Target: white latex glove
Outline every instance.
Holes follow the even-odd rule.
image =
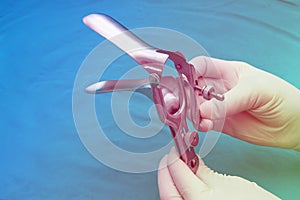
[[[225,101],[220,101],[214,100],[206,101],[200,100],[199,107],[202,119],[199,125],[194,122],[194,126],[201,131],[207,131],[213,129],[225,133],[234,137],[254,144],[300,150],[300,91],[289,83],[271,74],[253,67],[247,63],[235,61],[227,61],[205,57],[196,57],[189,62],[195,66],[197,71],[198,81],[202,84],[210,84],[216,87],[217,92],[225,94]]]
[[[204,199],[205,200],[218,200],[222,199],[239,200],[253,200],[257,199],[262,200],[270,200],[279,199],[279,198],[252,182],[236,176],[228,176],[216,173],[203,164],[203,162],[200,158],[200,165],[196,175],[190,170],[184,162],[180,160],[174,148],[172,148],[170,153],[161,160],[158,175],[158,186],[161,200],[177,200],[181,199],[198,200]]]

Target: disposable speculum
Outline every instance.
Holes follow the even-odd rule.
[[[187,62],[183,54],[178,51],[170,51],[156,48],[146,43],[122,25],[112,18],[103,14],[92,14],[87,16],[83,19],[84,23],[92,29],[110,41],[125,52],[147,71],[150,74],[148,78],[136,80],[108,80],[95,83],[86,88],[86,93],[99,94],[104,92],[108,92],[124,90],[133,90],[146,95],[155,103],[157,112],[162,122],[169,126],[176,148],[180,157],[195,174],[199,165],[199,160],[194,148],[199,142],[198,132],[189,130],[187,123],[188,111],[190,116],[200,122],[201,118],[199,109],[197,109],[196,97],[200,95],[207,100],[214,98],[221,101],[224,100],[224,96],[215,92],[215,89],[209,85],[201,85],[197,80],[195,69],[193,65]],[[166,62],[168,59],[172,61],[178,73],[178,77],[168,76],[163,76],[162,72]]]

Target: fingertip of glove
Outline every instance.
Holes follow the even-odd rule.
[[[200,123],[196,126],[195,127],[196,129],[202,132],[207,132],[213,129],[213,121],[212,121],[208,119],[201,119]]]
[[[168,163],[168,155],[165,155],[161,160],[159,164],[158,170],[160,171],[161,170],[167,167]]]
[[[200,105],[200,113],[202,118],[211,119],[212,116],[213,104],[211,101],[206,101]]]
[[[181,161],[178,154],[177,149],[176,151],[175,147],[172,147],[169,154],[168,153],[167,161],[167,165],[170,166],[178,162],[179,160],[179,162]],[[181,165],[181,163],[178,164]],[[178,165],[177,163],[176,165]]]
[[[201,117],[205,119],[216,120],[223,119],[226,115],[227,110],[226,109],[226,102],[224,101],[219,101],[215,99],[214,99],[207,101],[201,104],[200,107],[200,113]]]

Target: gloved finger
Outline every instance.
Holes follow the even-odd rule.
[[[238,114],[231,118],[226,119],[224,127],[222,132],[227,134],[231,136],[254,144],[266,146],[278,146],[278,142],[274,136],[275,135],[271,133],[265,128],[265,124],[261,121],[257,120],[253,115],[247,112],[243,112]],[[247,129],[244,128],[247,127]]]
[[[167,200],[172,199],[177,200],[175,199],[181,200],[182,198],[177,189],[173,181],[168,169],[167,165],[168,155],[164,156],[162,160],[160,161],[158,173],[158,185],[159,189],[160,199],[164,200],[165,199]]]
[[[246,84],[245,82],[241,82],[224,94],[225,98],[224,101],[219,101],[213,100],[204,102],[200,106],[201,117],[204,118],[213,120],[220,119],[224,118],[226,113],[226,118],[236,114],[250,109],[254,107],[256,102],[258,98],[257,91],[254,90],[251,84]]]
[[[201,193],[209,190],[209,189],[206,184],[199,179],[188,167],[182,160],[180,160],[176,152],[175,148],[172,148],[168,156],[168,165],[169,171],[178,191],[184,199],[198,199],[201,197]]]
[[[196,123],[193,124],[195,129],[197,129],[199,131],[203,132],[207,132],[213,129],[213,121],[208,119],[202,119],[201,118],[200,123],[196,124]]]
[[[196,68],[197,74],[198,74],[203,77],[210,78],[214,78],[219,79],[225,76],[225,77],[228,76],[229,73],[232,72],[232,62],[214,58],[203,56],[199,56],[194,58],[189,62]]]

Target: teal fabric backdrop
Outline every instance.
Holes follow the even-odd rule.
[[[165,0],[99,1],[38,1],[34,0],[16,1],[3,0],[0,7],[0,89],[1,93],[0,106],[0,199],[153,199],[158,199],[157,172],[134,174],[117,171],[106,166],[94,159],[83,146],[77,134],[72,115],[72,90],[77,71],[88,53],[104,39],[87,28],[81,21],[82,17],[91,13],[105,13],[115,18],[130,28],[151,27],[161,27],[176,30],[189,36],[201,44],[211,56],[224,59],[245,61],[257,67],[279,76],[300,88],[300,1],[274,1],[270,0],[244,1],[225,0],[211,1],[169,1]],[[257,183],[266,189],[284,199],[300,199],[300,152],[256,146],[222,135],[215,147],[204,159],[206,165],[219,172],[240,176]],[[134,147],[138,141],[125,136],[115,125],[109,109],[109,105],[102,101],[107,108],[99,118],[107,120],[106,128],[112,131],[111,140],[120,146]],[[140,113],[152,103],[142,98],[137,97],[135,106],[132,110],[132,115],[137,122],[143,124],[147,119],[147,114]],[[145,146],[162,145],[171,140],[169,133],[165,128],[165,135],[150,140]],[[106,78],[118,76],[112,72],[107,72]],[[133,61],[125,58],[123,64],[128,64]]]

